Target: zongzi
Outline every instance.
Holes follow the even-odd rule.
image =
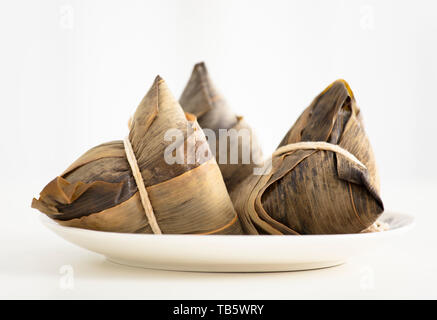
[[[363,126],[361,114],[349,85],[343,80],[337,80],[314,99],[310,106],[305,110],[284,138],[265,166],[265,175],[249,176],[231,195],[245,232],[249,234],[317,234],[358,233],[370,227],[383,211],[383,204],[379,195],[379,181],[373,152]]]
[[[262,166],[262,152],[257,140],[251,128],[241,116],[237,116],[229,107],[224,99],[217,90],[210,79],[208,72],[204,63],[197,63],[194,68],[191,76],[179,100],[182,107],[185,111],[194,114],[198,119],[199,123],[206,135],[212,151],[214,152],[228,190],[231,192],[240,182],[253,173],[255,168]]]
[[[105,231],[139,233],[194,234],[241,234],[241,227],[231,201],[216,161],[209,149],[207,141],[194,116],[185,113],[173,97],[164,81],[158,76],[150,89],[139,105],[129,125],[130,129],[128,139],[106,143],[93,148],[84,154],[59,176],[54,179],[41,191],[39,200],[33,198],[32,207],[44,213],[62,225]],[[181,133],[182,139],[171,141],[164,138],[170,129]],[[169,163],[168,158],[182,150],[183,159],[174,163]],[[191,156],[187,151],[190,140],[196,156],[201,153],[205,157]]]

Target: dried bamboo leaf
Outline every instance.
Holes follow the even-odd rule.
[[[227,191],[217,164],[210,151],[205,137],[195,119],[192,115],[185,114],[161,78],[157,77],[154,83],[138,107],[132,119],[129,138],[151,202],[155,216],[163,233],[208,234],[242,234],[240,224]],[[78,159],[60,176],[51,181],[40,193],[40,198],[32,200],[32,207],[39,210],[63,225],[103,231],[152,233],[141,203],[137,187],[124,151],[123,141],[114,141],[93,148]],[[164,134],[170,129],[177,129],[184,135],[177,148],[186,149],[188,139],[195,139],[194,151],[205,151],[210,154],[210,158],[195,158],[188,162],[189,152],[184,152],[184,161],[180,163],[168,164],[164,157],[165,150],[174,141],[165,141]]]
[[[215,154],[226,185],[230,192],[241,182],[248,176],[252,174],[255,167],[262,166],[262,152],[256,137],[251,128],[241,116],[237,116],[229,107],[224,99],[217,90],[210,79],[208,72],[203,62],[195,65],[191,76],[179,100],[181,105],[185,111],[194,114],[198,119],[200,126],[204,129],[209,129],[213,131],[216,139],[213,143],[209,142]],[[238,150],[238,158],[235,163],[231,163],[231,151],[233,147],[233,142],[230,136],[226,138],[227,146],[224,153],[220,154],[219,149],[219,145],[220,129],[227,130],[228,134],[233,129],[239,132],[246,131],[247,135],[244,138],[240,136],[235,143],[239,145],[233,150]],[[251,157],[247,163],[243,159],[244,150],[249,150]]]
[[[231,195],[245,232],[251,234],[265,233],[270,234],[314,234],[357,233],[371,226],[383,211],[383,205],[379,195],[379,181],[373,152],[365,132],[360,113],[349,85],[343,80],[338,80],[322,92],[302,114],[281,142],[276,153],[272,157],[271,167],[266,167],[265,175],[248,177]],[[337,152],[318,150],[292,150],[292,144],[306,141],[325,142],[339,146],[354,155],[365,167]]]

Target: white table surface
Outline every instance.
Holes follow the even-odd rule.
[[[16,298],[97,299],[101,298],[158,299],[300,299],[411,298],[437,298],[437,229],[437,210],[434,204],[437,197],[437,184],[401,181],[384,185],[382,197],[388,210],[413,214],[416,218],[416,226],[398,242],[372,252],[358,256],[341,266],[321,270],[275,273],[201,273],[148,270],[117,265],[106,261],[103,257],[72,245],[49,231],[38,221],[38,212],[30,207],[31,198],[44,186],[28,184],[24,187],[13,184],[1,189],[0,217],[0,298]],[[71,285],[65,287],[64,268],[73,270]]]

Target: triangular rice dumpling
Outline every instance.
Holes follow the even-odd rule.
[[[169,90],[164,81],[158,76],[150,89],[138,107],[131,121],[129,139],[157,222],[163,234],[241,234],[241,227],[227,191],[218,166],[209,148],[205,137],[194,116],[184,112]],[[63,225],[105,231],[139,233],[153,233],[141,202],[137,185],[126,157],[123,141],[113,141],[93,148],[84,154],[59,176],[54,179],[41,191],[39,199],[33,199],[32,206]],[[183,160],[170,163],[165,155],[170,156],[178,151],[182,151]],[[183,139],[165,139],[166,134],[177,131]],[[191,142],[193,153],[188,151]]]
[[[353,233],[361,232],[373,224],[383,211],[383,204],[379,195],[379,181],[373,152],[363,126],[361,114],[349,85],[343,80],[337,80],[314,99],[312,103],[302,114],[284,138],[272,157],[271,165],[265,167],[265,175],[248,177],[231,195],[245,232],[249,234],[322,234]]]
[[[241,116],[238,116],[230,109],[225,100],[215,87],[210,78],[204,62],[195,65],[191,76],[179,100],[182,107],[185,111],[194,114],[198,119],[200,125],[204,131],[209,130],[215,135],[210,140],[207,133],[207,136],[211,148],[214,152],[228,190],[230,192],[241,182],[248,176],[254,174],[254,169],[262,165],[263,160],[261,148],[256,137],[251,128]],[[220,143],[222,143],[222,149],[220,149]],[[235,134],[234,138],[231,137]]]

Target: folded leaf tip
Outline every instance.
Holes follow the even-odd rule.
[[[354,95],[350,86],[346,80],[340,78],[333,82],[323,90],[321,94],[324,94],[334,87],[343,86],[346,90],[349,96],[353,99],[355,99]]]
[[[154,85],[158,85],[162,83],[165,83],[164,79],[159,75],[158,74],[155,78],[154,83]]]
[[[206,66],[204,61],[203,61],[196,63],[194,67],[195,70],[203,69],[206,70]]]

